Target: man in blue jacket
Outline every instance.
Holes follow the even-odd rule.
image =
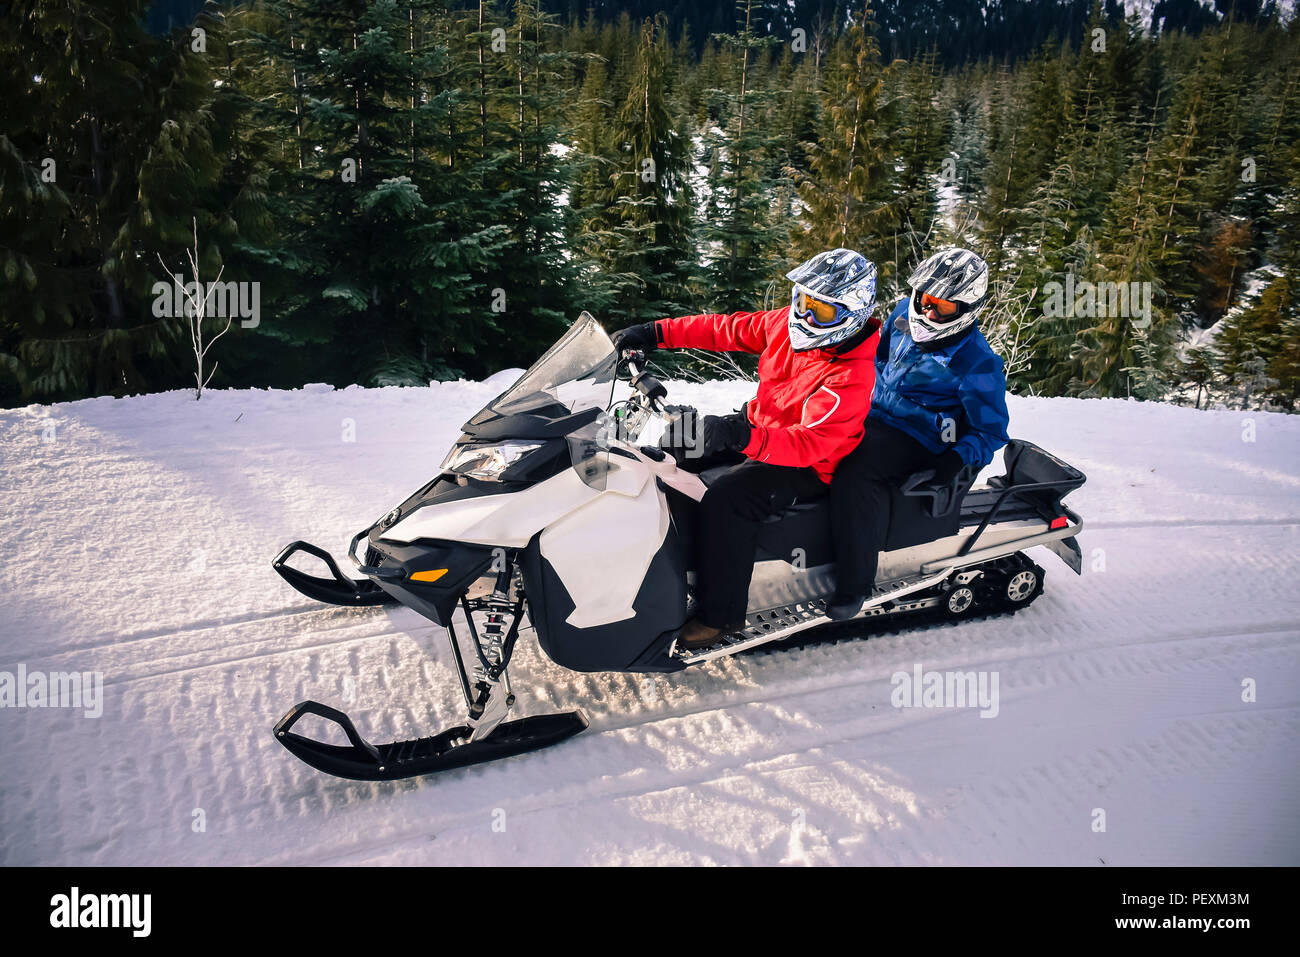
[[[831,485],[832,530],[836,561],[837,593],[828,601],[827,615],[839,621],[855,616],[871,593],[890,522],[890,490],[912,472],[934,468],[938,484],[953,481],[964,466],[984,467],[1008,440],[1004,365],[980,332],[975,322],[987,297],[988,267],[983,259],[969,250],[955,248],[939,251],[920,264],[907,281],[912,295],[899,302],[882,328],[876,356],[876,382],[863,440],[839,465]]]

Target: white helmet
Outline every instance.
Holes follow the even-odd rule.
[[[917,342],[952,338],[974,324],[987,297],[988,283],[988,265],[980,256],[966,249],[951,248],[931,255],[916,268],[906,282],[912,289],[908,309],[908,320],[912,337]],[[956,310],[947,315],[937,312],[932,319],[921,307],[924,296],[956,304]]]
[[[785,275],[793,283],[791,307],[788,327],[793,351],[800,352],[831,347],[851,338],[874,321],[877,270],[873,263],[857,252],[842,247],[816,255]]]

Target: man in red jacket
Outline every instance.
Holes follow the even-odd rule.
[[[798,501],[823,495],[836,467],[860,442],[873,391],[879,320],[874,316],[876,269],[871,262],[852,250],[836,249],[815,256],[786,275],[793,285],[791,306],[776,310],[690,316],[642,324],[616,333],[613,340],[619,351],[664,348],[699,348],[760,354],[758,395],[734,416],[704,416],[693,451],[710,460],[736,452],[744,459],[711,484],[701,503],[696,560],[696,613],[680,634],[676,646],[690,652],[711,646],[723,633],[743,626],[760,522]]]

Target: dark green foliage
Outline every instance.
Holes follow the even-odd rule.
[[[217,264],[230,234],[221,221],[218,191],[226,162],[208,128],[219,93],[213,89],[207,61],[191,51],[189,34],[150,38],[139,24],[145,4],[139,0],[12,4],[0,39],[0,220],[3,224],[0,347],[0,397],[11,402],[22,397],[73,398],[88,394],[123,393],[180,381],[176,361],[179,326],[150,312],[151,288],[160,275],[156,257],[187,231],[194,216],[212,233],[203,254],[205,265]],[[220,32],[220,22],[206,17],[199,23],[211,33]]]
[[[1112,0],[907,0],[714,0],[688,5],[547,0],[260,0],[209,6],[191,23],[196,0],[156,4],[146,33],[144,0],[27,0],[9,5],[0,42],[0,399],[6,404],[182,387],[194,379],[183,319],[155,314],[153,284],[182,267],[197,228],[200,278],[260,284],[260,323],[236,327],[212,350],[216,385],[409,384],[527,364],[585,307],[612,328],[669,315],[782,306],[789,290],[781,275],[798,260],[838,244],[858,248],[879,265],[881,303],[892,303],[914,261],[947,243],[975,247],[993,264],[994,294],[981,324],[1009,354],[1013,390],[1294,407],[1300,392],[1300,28],[1276,17],[1271,3],[1224,3],[1225,15],[1179,0],[1156,5],[1157,33]],[[1066,283],[1150,283],[1151,325],[1128,313],[1045,314],[1047,290]],[[1187,338],[1215,326],[1192,350]]]
[[[589,160],[581,193],[581,227],[593,273],[587,281],[591,305],[606,309],[611,326],[625,326],[690,311],[686,292],[694,276],[695,253],[693,230],[692,192],[687,177],[690,167],[689,131],[685,123],[672,117],[668,101],[668,41],[661,21],[644,23],[626,78],[628,92],[609,124],[596,117],[598,108],[608,105],[601,99],[604,72],[600,63],[594,63],[583,91],[583,141]]]
[[[885,86],[891,72],[882,65],[872,21],[860,19],[851,26],[833,54],[824,72],[823,107],[820,135],[815,146],[810,146],[810,172],[800,179],[800,195],[806,209],[795,229],[795,244],[801,259],[841,246],[857,249],[878,264],[887,282],[892,273],[893,235],[903,214],[921,215],[918,210],[927,206],[924,195],[907,196],[908,185],[917,186],[906,167],[899,188],[905,194],[903,203],[895,202],[893,165],[900,148],[886,106]]]
[[[770,121],[775,105],[775,92],[762,83],[765,55],[777,41],[757,33],[756,15],[762,8],[755,0],[737,0],[736,34],[718,34],[720,85],[706,92],[707,126],[703,134],[708,196],[700,231],[704,254],[704,305],[711,311],[728,312],[758,307],[788,256],[783,242],[791,224],[773,215],[773,197],[767,176],[775,172],[774,155],[778,149],[778,138]]]

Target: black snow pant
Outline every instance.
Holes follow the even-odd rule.
[[[764,519],[789,507],[798,500],[810,500],[825,495],[826,485],[812,467],[785,467],[745,460],[714,480],[700,503],[695,555],[696,583],[696,619],[713,628],[732,629],[742,627],[745,617],[760,525]]]
[[[863,440],[853,452],[838,464],[830,488],[832,537],[836,566],[837,590],[844,595],[869,595],[875,582],[880,551],[884,548],[890,522],[891,488],[896,487],[911,473],[935,467],[940,456],[931,452],[904,432],[868,419]]]

